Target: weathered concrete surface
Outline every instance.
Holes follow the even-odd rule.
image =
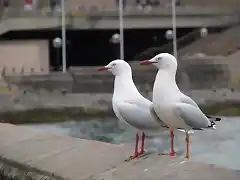
[[[103,106],[107,107],[106,109],[111,108],[111,100],[113,89],[113,77],[110,72],[101,73],[97,72],[95,67],[71,67],[67,73],[56,72],[44,75],[40,75],[22,76],[18,74],[10,74],[2,73],[3,79],[8,85],[11,92],[2,94],[0,94],[0,111],[19,110],[27,110],[35,108],[51,108],[74,107],[78,107],[78,106],[86,108],[90,107],[99,108]],[[213,101],[238,100],[240,99],[238,87],[238,79],[234,78],[234,86],[231,85],[233,79],[232,72],[233,67],[222,57],[204,57],[200,58],[194,57],[187,57],[179,63],[179,70],[177,74],[177,80],[179,87],[196,101],[201,103],[203,99]],[[156,74],[157,69],[152,66],[140,66],[138,62],[130,62],[133,70],[133,78],[137,87],[142,94],[150,99],[152,88]],[[213,92],[212,89],[219,89],[217,93]],[[235,92],[231,92],[231,87],[235,88]],[[222,93],[222,89],[227,91]]]
[[[9,94],[0,94],[0,111],[23,111],[31,109],[46,108],[56,108],[73,107],[86,108],[101,109],[99,110],[106,109],[106,111],[112,109],[112,105],[111,101],[112,97],[112,93],[72,93],[66,94],[46,92],[43,91],[39,93],[31,92],[26,93],[22,92]],[[224,88],[220,89],[216,89],[210,90],[211,89],[196,90],[182,91],[193,98],[197,103],[202,104],[208,101],[213,102],[236,101],[240,101],[240,89],[234,89],[234,91],[228,88]],[[152,96],[151,90],[147,92],[142,92],[143,96],[151,100]]]
[[[58,92],[65,91],[68,93],[109,93],[113,91],[113,80],[114,78],[110,72],[103,72],[101,73],[96,71],[96,67],[70,67],[67,73],[56,72],[43,75],[33,75],[25,76],[18,74],[5,74],[3,77],[10,87],[14,85],[18,87],[19,91],[26,91],[24,90],[39,92],[44,89],[49,92],[60,91]],[[223,57],[205,57],[201,58],[197,57],[186,57],[179,62],[179,69],[177,73],[177,82],[181,89],[187,90],[202,89],[223,88],[232,87],[231,68]],[[134,81],[141,92],[149,91],[152,87],[154,82],[157,70],[154,66],[140,66],[138,62],[131,61],[133,62],[129,62],[132,68]]]
[[[148,158],[135,162],[127,163],[117,166],[117,168],[109,170],[97,176],[97,179],[101,177],[108,177],[105,179],[118,180],[126,179],[137,180],[151,180],[155,179],[168,180],[203,180],[207,179],[218,180],[223,180],[228,179],[235,180],[239,179],[239,174],[240,172],[228,169],[214,165],[209,165],[198,163],[190,163],[192,162],[182,163],[179,159],[171,160],[170,161],[169,157],[160,157],[157,155],[153,155]]]
[[[71,177],[86,178],[92,175],[100,173],[122,162],[129,152],[124,146],[107,144],[95,141],[89,141],[66,136],[66,137],[25,127],[19,127],[8,124],[0,124],[0,156],[5,159],[36,168],[44,173],[49,172],[48,174],[54,174],[61,177],[75,179]],[[108,154],[112,158],[106,158]],[[116,157],[115,154],[119,154]]]
[[[0,160],[2,168],[17,168],[26,173],[29,171],[31,174],[38,173],[38,176],[33,179],[41,179],[38,177],[50,176],[56,179],[69,179],[73,180],[88,179],[105,179],[116,180],[135,179],[137,180],[142,179],[146,180],[150,179],[175,180],[206,180],[210,179],[215,180],[238,180],[240,176],[240,171],[232,170],[216,166],[190,162],[184,163],[180,162],[184,159],[176,158],[172,160],[167,156],[160,156],[153,154],[141,159],[130,162],[124,162],[124,159],[130,154],[132,149],[130,145],[115,145],[63,136],[48,132],[26,127],[21,127],[8,124],[0,124]]]

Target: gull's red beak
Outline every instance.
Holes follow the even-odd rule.
[[[148,60],[142,60],[144,61],[140,61],[140,65],[148,65],[152,64],[152,62]]]
[[[100,67],[102,68],[98,68],[97,71],[105,71],[109,69],[110,68],[104,67]]]

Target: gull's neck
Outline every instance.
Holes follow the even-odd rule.
[[[162,101],[168,101],[172,98],[175,98],[174,94],[175,95],[180,92],[180,91],[176,83],[176,78],[175,80],[176,74],[176,72],[160,69],[159,70],[156,76],[156,78],[154,83],[153,94],[153,101],[157,102]]]
[[[141,95],[140,94],[135,85],[132,78],[132,74],[130,73],[126,73],[119,75],[115,76],[114,85],[114,90],[113,97],[119,99],[117,98],[121,98],[121,100],[125,99],[132,98],[135,96]]]

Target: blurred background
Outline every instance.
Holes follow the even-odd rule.
[[[21,63],[18,61],[1,62],[2,65],[9,66],[15,66],[14,72],[20,71],[21,66],[25,65],[25,71],[31,71],[31,67],[36,71],[43,71],[47,72],[50,67],[55,70],[64,69],[72,66],[89,66],[105,64],[111,60],[122,57],[127,61],[138,60],[142,58],[150,57],[159,52],[173,52],[172,43],[176,34],[180,60],[185,55],[192,55],[198,53],[214,56],[226,56],[227,58],[235,53],[239,50],[239,24],[240,0],[234,0],[165,0],[63,0],[1,0],[1,13],[0,34],[1,42],[0,47],[1,59],[10,59],[14,58],[22,59]],[[64,26],[66,38],[62,36],[62,26]],[[122,40],[123,46],[122,55],[119,49]],[[62,48],[66,49],[66,55],[62,49]],[[175,27],[177,33],[173,32]],[[174,15],[177,21],[174,21]],[[60,18],[64,15],[64,19]]]
[[[240,74],[239,69],[240,43],[240,0],[234,0],[112,0],[0,0],[0,7],[0,93],[1,109],[11,109],[24,110],[33,108],[72,107],[84,107],[81,113],[85,113],[85,108],[94,107],[99,111],[103,106],[111,110],[111,98],[113,90],[113,76],[109,73],[96,73],[96,66],[105,65],[115,59],[120,58],[130,63],[133,70],[133,78],[139,91],[150,99],[153,84],[157,69],[152,66],[139,66],[138,61],[151,58],[159,53],[166,52],[172,53],[178,60],[179,66],[177,74],[177,82],[181,89],[199,103],[204,103],[208,101],[225,103],[221,108],[229,107],[233,102],[239,104],[239,98]]]
[[[96,66],[105,65],[115,59],[120,58],[125,60],[131,64],[133,71],[133,78],[139,90],[146,96],[151,99],[152,86],[157,69],[151,66],[140,67],[138,61],[150,58],[161,52],[170,52],[179,60],[179,69],[177,73],[177,82],[181,89],[191,96],[198,102],[204,102],[208,100],[225,102],[231,100],[238,101],[240,97],[238,93],[240,82],[239,64],[240,48],[240,0],[234,0],[111,0],[0,0],[0,69],[1,73],[0,80],[0,91],[11,93],[11,100],[5,96],[1,96],[2,107],[9,109],[24,109],[44,107],[86,107],[95,105],[98,110],[100,106],[111,107],[111,96],[113,89],[113,78],[111,74],[95,72]]]
[[[210,132],[194,137],[196,141],[194,153],[199,155],[200,151],[209,153],[198,157],[203,160],[208,160],[212,162],[220,161],[232,167],[240,168],[240,163],[235,156],[239,139],[240,93],[239,89],[240,85],[239,59],[240,55],[240,0],[0,0],[0,120],[7,123],[27,125],[79,138],[91,139],[120,144],[133,141],[135,132],[127,126],[119,123],[113,113],[111,101],[113,89],[113,76],[109,73],[100,73],[96,71],[97,66],[104,65],[115,59],[120,58],[129,62],[133,70],[133,78],[139,91],[146,97],[151,99],[152,88],[157,69],[152,66],[140,66],[138,61],[150,58],[159,53],[166,52],[172,53],[178,59],[179,67],[177,74],[177,82],[183,92],[192,97],[203,109],[205,113],[224,116],[235,116],[219,124],[218,132]],[[154,139],[148,138],[148,142],[153,143],[153,147],[160,146],[168,150],[168,132],[163,137]],[[202,138],[207,139],[211,147],[206,145]],[[227,162],[223,157],[232,159]]]

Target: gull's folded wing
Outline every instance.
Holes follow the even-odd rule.
[[[148,108],[142,107],[132,103],[126,102],[120,102],[122,103],[117,103],[116,105],[120,115],[127,123],[139,129],[152,130],[161,128],[161,126],[159,122],[155,119],[154,119],[150,113],[149,106]]]

